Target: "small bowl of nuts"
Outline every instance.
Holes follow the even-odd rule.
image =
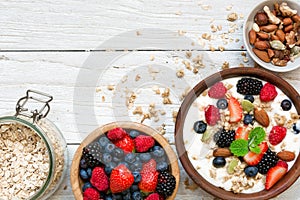
[[[243,37],[247,51],[257,64],[269,70],[279,72],[285,72],[297,69],[300,65],[300,59],[298,58],[300,55],[300,6],[297,2],[288,0],[284,1],[278,0],[280,1],[264,1],[258,4],[251,12],[245,20],[244,25]]]

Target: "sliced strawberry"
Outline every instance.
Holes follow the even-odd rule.
[[[268,150],[268,146],[266,142],[262,142],[259,146],[259,147],[261,150],[262,151],[258,154],[255,153],[250,151],[243,157],[245,162],[249,165],[254,166],[252,165],[257,165],[261,160],[263,157],[264,153]]]
[[[243,111],[243,110],[240,104],[236,98],[232,97],[230,97],[228,103],[228,107],[230,114],[230,122],[233,123],[238,122],[242,119]]]
[[[220,120],[220,114],[218,108],[217,108],[213,105],[208,105],[205,109],[205,118],[208,125],[213,126]]]
[[[283,161],[279,160],[281,161],[278,161],[276,165],[279,166],[283,167],[287,169],[288,169],[288,165],[287,162]]]
[[[239,139],[243,139],[248,140],[249,130],[248,131],[246,126],[242,126],[244,127],[238,127],[236,131],[235,132],[235,140]]]
[[[116,146],[120,148],[126,152],[130,152],[129,153],[133,152],[134,148],[134,141],[127,133],[122,139],[115,141],[112,142],[116,145]]]
[[[214,84],[208,91],[208,96],[212,98],[219,99],[224,97],[227,91],[227,89],[222,82],[218,82]]]
[[[277,165],[273,167],[269,169],[269,170],[266,176],[265,189],[268,190],[284,176],[287,172],[287,168],[283,166],[279,165]]]
[[[285,127],[279,126],[274,126],[271,130],[269,136],[269,141],[272,145],[276,145],[278,144],[285,138],[287,129]]]

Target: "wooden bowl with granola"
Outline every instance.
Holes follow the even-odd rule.
[[[298,178],[300,173],[299,165],[300,127],[299,115],[300,111],[300,97],[298,93],[291,85],[281,78],[264,70],[256,68],[232,68],[221,71],[210,76],[199,83],[187,95],[179,110],[175,127],[175,140],[178,155],[184,168],[191,178],[202,188],[211,194],[222,199],[252,199],[268,199],[276,196],[288,189]]]

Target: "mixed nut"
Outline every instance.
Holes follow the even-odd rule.
[[[255,55],[265,62],[270,63],[270,62],[276,66],[286,66],[289,61],[294,61],[294,59],[300,55],[300,17],[296,10],[291,9],[286,2],[280,3],[282,4],[275,3],[273,9],[271,9],[265,5],[262,11],[257,12],[254,18],[254,23],[252,27],[248,34],[250,44],[253,45],[253,51]]]

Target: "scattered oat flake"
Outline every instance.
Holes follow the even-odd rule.
[[[136,35],[139,36],[141,35],[141,32],[140,31],[136,31]]]
[[[184,71],[185,70],[181,69],[177,71],[176,74],[176,75],[178,78],[182,78],[184,75]]]
[[[114,85],[109,85],[108,84],[107,89],[111,91],[114,90],[115,85],[114,87]]]
[[[204,10],[208,10],[212,9],[212,6],[210,5],[201,5],[201,8]]]
[[[178,15],[182,15],[182,12],[180,11],[178,11],[174,14]]]
[[[172,104],[172,102],[169,97],[164,97],[163,100],[163,104]]]
[[[230,11],[231,10],[233,6],[231,5],[229,5],[226,7],[226,11]]]
[[[102,96],[102,102],[105,102],[105,96]]]
[[[229,67],[229,62],[225,61],[222,65],[222,69],[228,69]]]
[[[139,81],[141,77],[138,73],[135,78],[135,81]]]
[[[178,30],[179,37],[180,36],[181,36],[185,35],[186,31],[182,30]]]
[[[191,51],[187,51],[186,54],[186,58],[188,58],[188,59],[192,57],[192,52]]]
[[[228,14],[227,19],[227,20],[232,22],[237,20],[238,18],[238,17],[237,13],[233,13],[235,12]]]
[[[143,113],[142,107],[141,106],[137,106],[133,112],[134,115],[142,115]]]
[[[101,88],[96,88],[96,92],[101,92]]]
[[[155,56],[153,55],[150,56],[150,61],[154,61],[155,60]]]
[[[221,46],[219,46],[218,48],[222,53],[225,49],[225,47]]]

